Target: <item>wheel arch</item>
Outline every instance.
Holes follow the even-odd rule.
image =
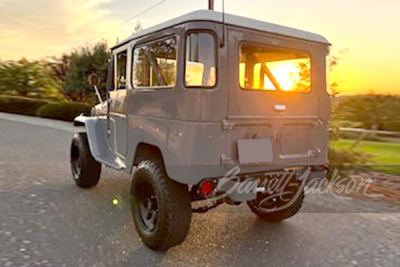
[[[140,162],[141,157],[144,156],[155,156],[159,158],[162,162],[164,165],[165,163],[163,154],[160,148],[156,145],[145,142],[141,142],[137,144],[135,151],[133,162],[133,166],[137,166]]]

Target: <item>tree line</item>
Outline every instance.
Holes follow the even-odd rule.
[[[76,102],[89,102],[95,98],[93,90],[89,85],[87,78],[91,73],[95,73],[100,77],[101,83],[99,87],[104,93],[106,89],[106,81],[108,64],[110,56],[109,50],[106,43],[102,42],[90,47],[82,47],[60,57],[53,57],[40,60],[28,60],[24,58],[17,60],[0,60],[0,95],[6,95],[37,98],[64,99]]]
[[[338,108],[339,118],[343,123],[349,126],[364,128],[373,130],[396,131],[400,132],[400,95],[369,94],[364,95],[344,96],[339,98]]]

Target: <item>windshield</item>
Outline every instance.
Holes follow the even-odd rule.
[[[310,55],[293,51],[262,46],[243,44],[240,48],[240,54],[239,77],[241,87],[245,89],[256,90],[283,91],[287,91],[307,93],[311,91],[311,83],[310,74],[311,64]]]

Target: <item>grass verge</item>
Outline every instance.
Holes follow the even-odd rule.
[[[373,170],[387,173],[400,175],[400,143],[391,143],[368,141],[362,141],[355,149],[358,151],[370,154],[374,156],[374,160],[376,163],[376,165],[371,166]],[[347,139],[341,139],[333,143],[333,146],[339,149],[346,149],[350,148],[355,141]]]

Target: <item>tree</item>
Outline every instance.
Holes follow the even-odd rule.
[[[64,84],[65,82],[69,64],[70,59],[70,55],[64,54],[60,57],[51,57],[47,62],[47,64],[52,75],[57,79],[58,79],[61,84]]]
[[[60,90],[61,84],[52,75],[45,61],[29,61],[23,58],[17,61],[12,61],[0,62],[0,92],[4,94],[8,94],[35,97],[60,97]]]
[[[356,140],[350,149],[340,149],[335,146],[335,141],[339,140],[341,136],[340,126],[342,119],[342,112],[340,98],[339,99],[340,91],[340,85],[341,83],[337,78],[330,81],[330,93],[332,97],[332,102],[330,126],[330,145],[328,155],[329,163],[341,172],[352,172],[357,169],[361,169],[368,168],[364,165],[373,163],[373,156],[363,152],[355,150],[359,142]],[[332,55],[329,59],[330,72],[332,75],[335,71],[343,54],[347,52],[347,50],[339,51],[339,55]]]
[[[88,81],[88,76],[93,73],[96,73],[99,77],[100,80],[99,89],[105,96],[106,88],[106,80],[110,55],[106,42],[96,44],[93,48],[87,47],[83,47],[72,52],[69,58],[67,74],[66,74],[63,91],[65,97],[73,101],[78,101],[83,102],[95,97],[94,89],[90,87]]]
[[[294,85],[295,83],[294,91],[299,92],[307,93],[310,89],[311,83],[310,60],[309,59],[305,60],[298,60],[297,65],[298,72],[294,74],[294,72],[290,73],[290,76],[293,81]]]

